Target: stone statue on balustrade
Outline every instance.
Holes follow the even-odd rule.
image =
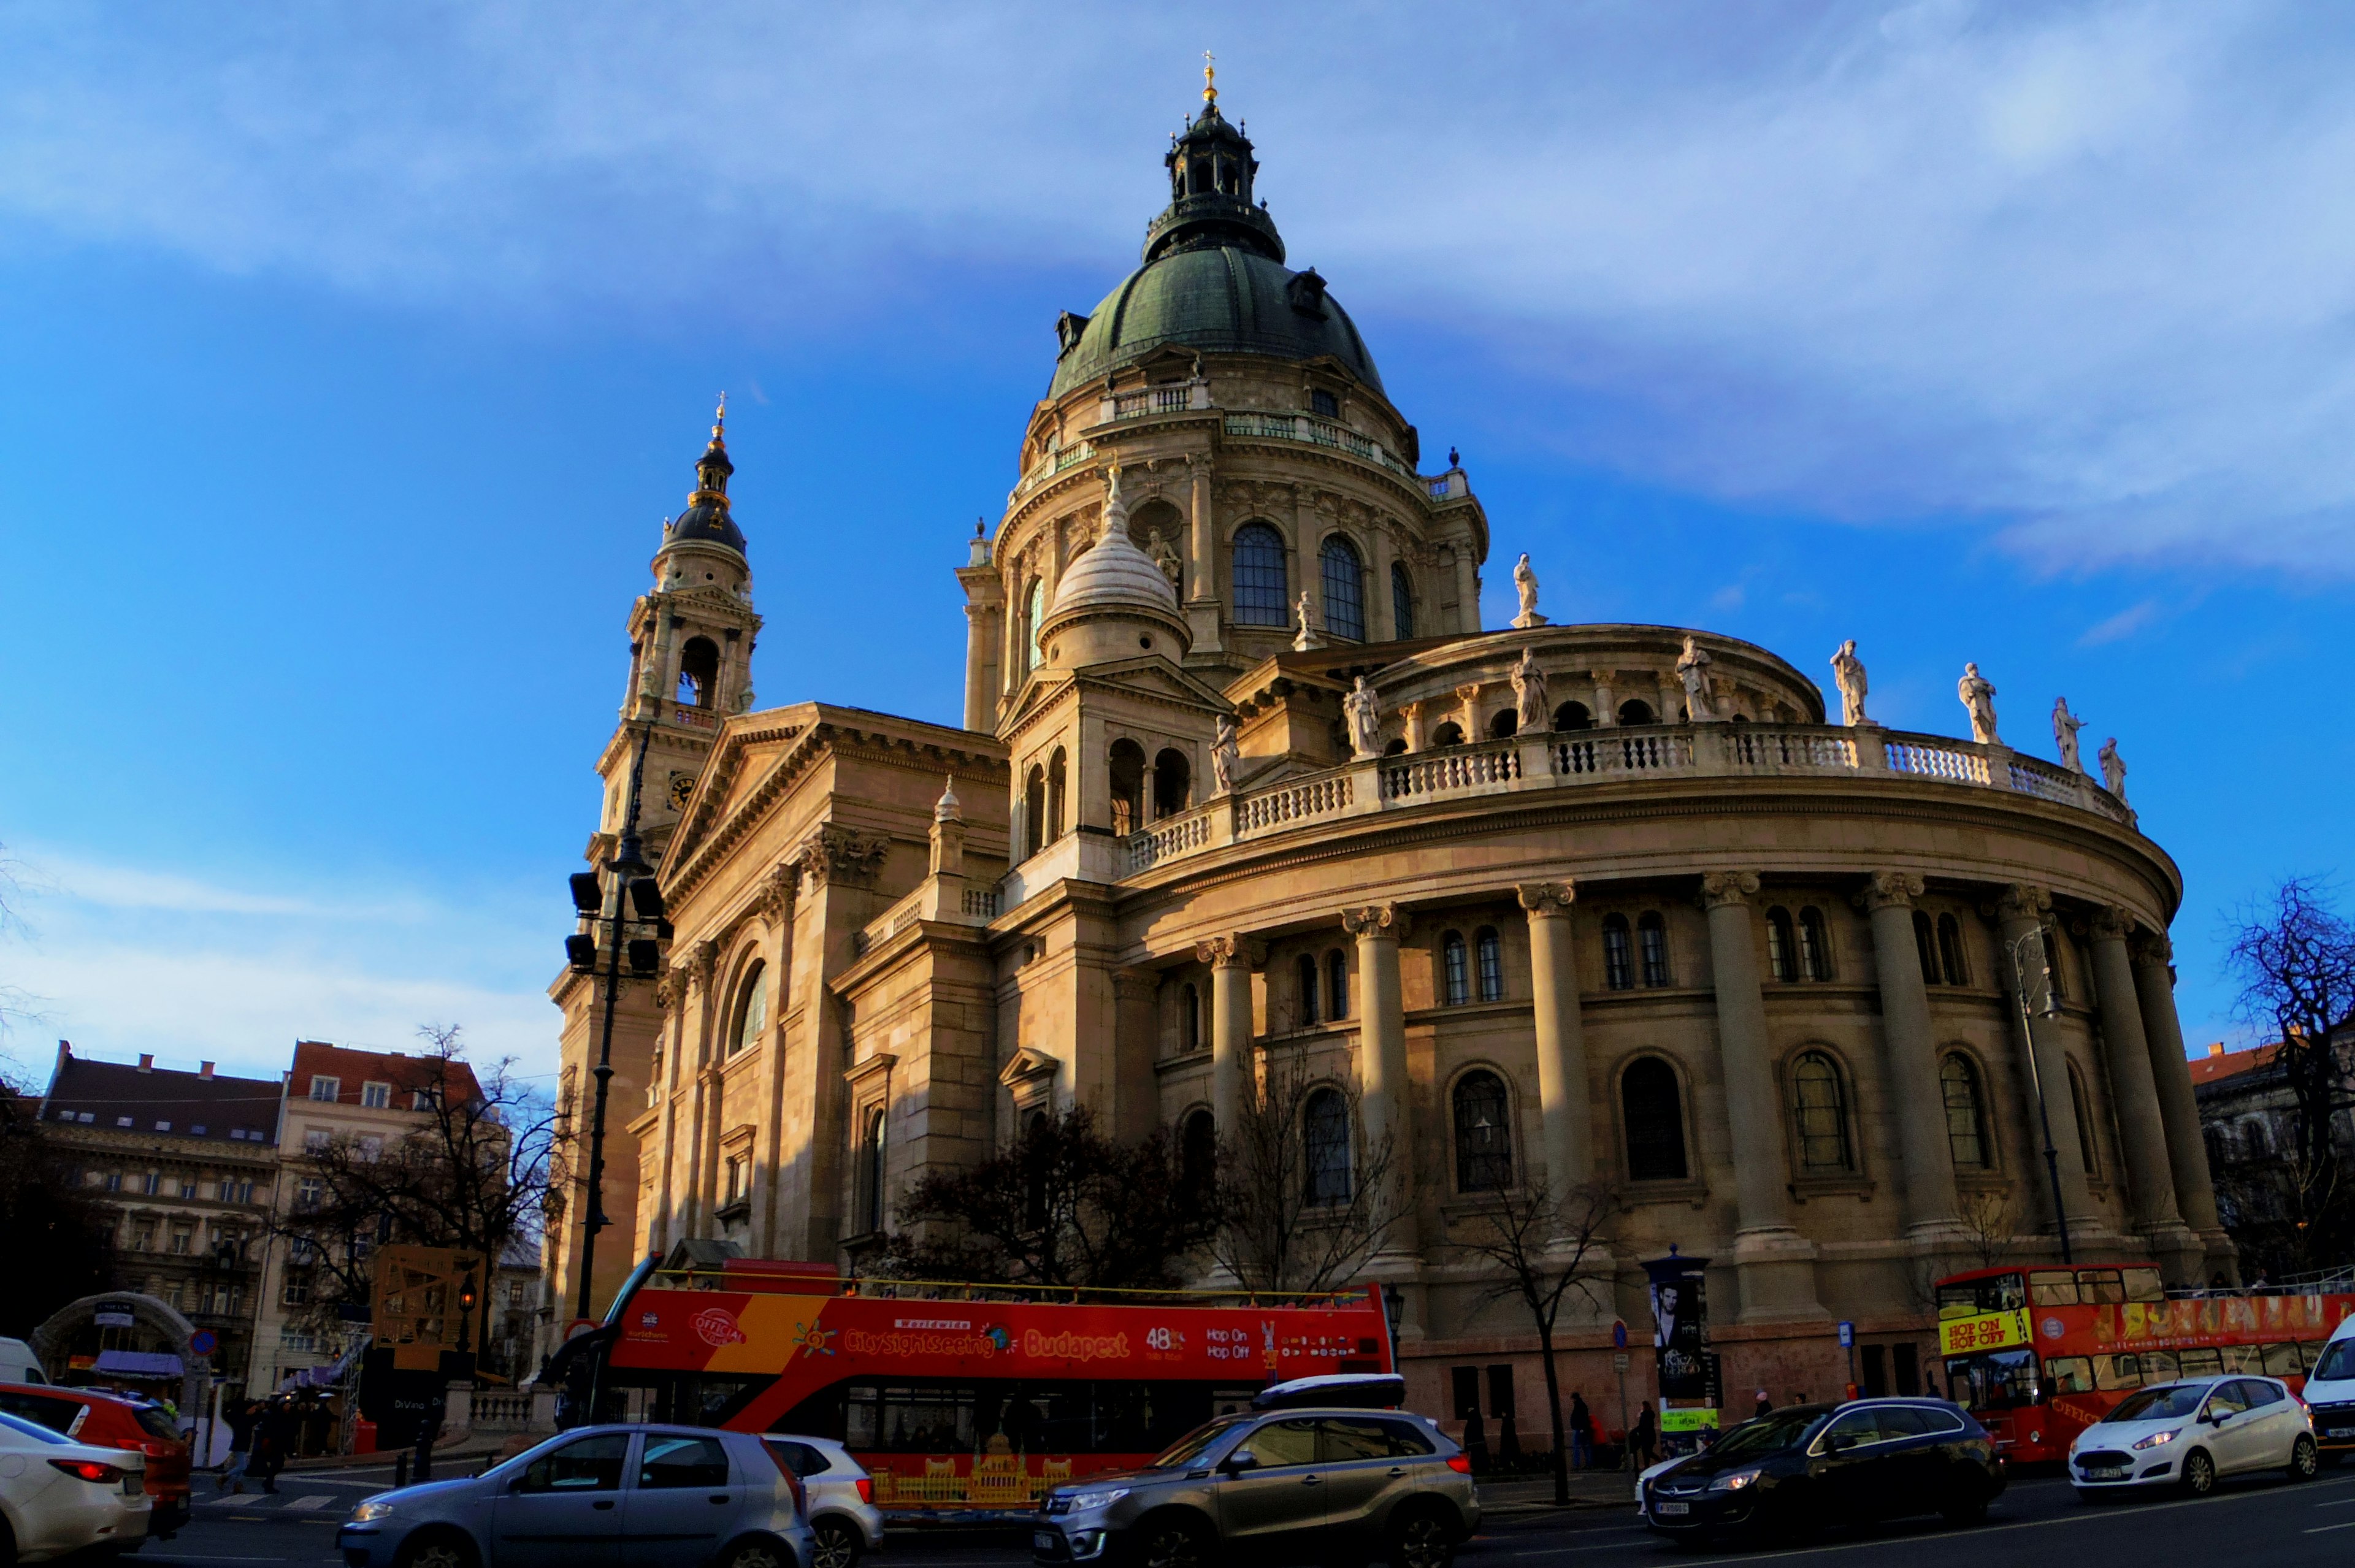
[[[1304,588],[1295,605],[1298,628],[1293,645],[1295,651],[1310,651],[1325,646],[1311,593]]]
[[[1716,720],[1710,690],[1709,667],[1713,661],[1711,656],[1698,646],[1696,638],[1689,635],[1684,638],[1682,650],[1675,667],[1684,688],[1688,718],[1690,722],[1710,721]]]
[[[1357,677],[1353,689],[1343,698],[1343,707],[1353,751],[1353,760],[1364,760],[1380,755],[1381,748],[1380,733],[1380,699],[1366,676]]]
[[[1157,526],[1149,530],[1149,538],[1146,552],[1154,560],[1175,590],[1182,590],[1182,563],[1178,552]]]
[[[1957,692],[1969,715],[1974,741],[1983,744],[2000,745],[1994,699],[1996,688],[1981,676],[1978,665],[1966,662],[1965,673],[1958,682]]]
[[[1548,701],[1547,677],[1536,661],[1533,649],[1526,649],[1511,672],[1511,682],[1515,695],[1518,732],[1528,733],[1546,731],[1551,728]]]
[[[1548,618],[1538,613],[1539,580],[1531,566],[1529,553],[1522,552],[1512,573],[1518,603],[1518,612],[1510,624],[1516,629],[1529,629],[1548,624]]]
[[[2113,736],[2105,741],[2096,756],[2105,785],[2122,805],[2126,803],[2126,779],[2127,768],[2118,752],[2116,739]]]
[[[2083,772],[2079,734],[2084,721],[2070,710],[2064,697],[2057,697],[2051,713],[2051,723],[2057,748],[2062,765],[2073,773]]]
[[[1865,708],[1868,682],[1866,667],[1857,655],[1857,642],[1848,638],[1830,659],[1836,685],[1842,700],[1844,724],[1852,727],[1870,725]]]
[[[1211,759],[1216,792],[1221,795],[1231,793],[1235,785],[1241,760],[1238,731],[1231,718],[1220,714],[1217,719],[1215,737],[1211,750]]]

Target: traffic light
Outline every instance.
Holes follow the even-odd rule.
[[[572,873],[569,880],[572,900],[579,914],[594,915],[601,912],[602,901],[602,894],[599,878],[594,872],[583,872]]]
[[[635,879],[629,883],[629,892],[637,915],[642,920],[653,921],[662,918],[665,912],[662,895],[657,882],[651,877]]]
[[[566,938],[565,943],[568,962],[572,968],[582,972],[594,970],[597,955],[597,942],[591,934],[575,933]]]
[[[649,976],[660,972],[659,944],[654,940],[642,938],[630,940],[627,944],[627,956],[633,975]]]

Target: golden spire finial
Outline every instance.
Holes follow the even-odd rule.
[[[726,394],[724,389],[719,395],[711,433],[713,441],[718,442],[723,440],[726,406]]]
[[[1205,62],[1205,86],[1203,91],[1203,98],[1206,103],[1214,106],[1218,94],[1215,83],[1214,58],[1210,51],[1205,50],[1203,56]]]

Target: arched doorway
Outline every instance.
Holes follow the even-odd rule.
[[[61,1308],[33,1331],[27,1340],[51,1381],[60,1381],[75,1338],[84,1328],[99,1327],[102,1308],[111,1327],[122,1326],[117,1319],[127,1315],[134,1326],[151,1331],[164,1342],[165,1351],[179,1360],[183,1371],[179,1410],[189,1420],[204,1413],[210,1378],[209,1351],[199,1357],[191,1347],[198,1328],[176,1308],[153,1296],[129,1292],[110,1292],[81,1297]]]

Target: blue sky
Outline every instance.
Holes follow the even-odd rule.
[[[397,1047],[431,1019],[547,1069],[556,1018],[545,1000],[625,667],[623,619],[723,387],[764,630],[754,672],[764,705],[815,696],[952,722],[959,710],[962,539],[1001,507],[1061,309],[1087,310],[1131,265],[1208,47],[1297,265],[1315,264],[1354,314],[1428,453],[1459,445],[1495,527],[1487,614],[1509,615],[1511,556],[1533,554],[1554,616],[1693,624],[1759,641],[1817,675],[1840,637],[1859,638],[1887,722],[1955,733],[1964,659],[1996,681],[2008,737],[2043,755],[2056,692],[2121,743],[2142,819],[2187,874],[2176,938],[2190,1038],[2236,1036],[2218,958],[2225,918],[2276,879],[2353,863],[2347,727],[2323,715],[2355,584],[2353,28],[2337,12],[2269,5],[1980,5],[1109,7],[14,5],[0,16],[0,515],[12,678],[1,689],[0,830],[26,889],[0,970],[32,1008],[6,1044],[37,1075],[60,1035],[91,1051],[274,1072],[297,1036]]]

